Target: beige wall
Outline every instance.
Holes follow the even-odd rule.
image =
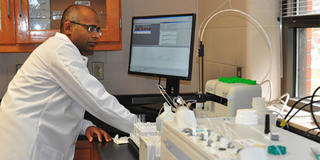
[[[89,69],[91,69],[91,62],[97,61],[104,62],[104,80],[101,81],[107,90],[112,94],[135,94],[158,93],[157,87],[158,79],[150,77],[142,76],[128,75],[128,66],[130,38],[131,18],[133,16],[155,15],[160,14],[196,13],[197,0],[194,0],[152,0],[122,0],[122,15],[123,19],[122,23],[123,31],[122,30],[123,48],[121,51],[110,51],[98,52],[93,56],[89,57]],[[21,53],[4,53],[0,55],[0,99],[4,94],[8,84],[15,73],[15,64],[23,63],[29,54]],[[193,92],[197,91],[197,86],[196,69],[197,65],[194,63],[192,81],[182,81],[180,92]],[[164,79],[161,84],[165,85]]]
[[[12,78],[16,72],[16,64],[22,64],[29,55],[28,53],[0,53],[0,98],[3,96],[7,88],[9,82]]]
[[[272,49],[268,48],[267,42],[262,32],[252,25],[253,24],[248,25],[247,35],[248,39],[247,44],[247,67],[246,76],[253,79],[257,79],[260,83],[261,82],[267,71],[271,60],[272,64],[270,75],[266,78],[272,81],[272,99],[276,98],[280,96],[281,81],[280,80],[280,65],[281,61],[280,54],[280,31],[279,22],[276,20],[279,16],[279,1],[275,0],[247,0],[248,13],[254,17],[263,27],[268,35],[270,39]],[[269,84],[264,84],[266,85],[262,85],[264,97],[269,97]],[[270,60],[270,51],[272,55]]]
[[[204,41],[206,46],[205,49],[205,67],[206,65],[205,79],[211,79],[224,76],[226,77],[235,75],[237,66],[243,68],[243,72],[244,78],[256,79],[259,83],[265,74],[269,62],[268,55],[268,48],[262,32],[258,30],[253,23],[249,22],[245,17],[238,14],[230,13],[226,13],[217,16],[210,22],[205,33]],[[91,62],[97,61],[104,62],[105,71],[104,69],[105,78],[101,81],[109,92],[113,94],[134,94],[157,93],[156,85],[159,79],[143,76],[127,75],[130,37],[131,17],[136,16],[163,14],[188,13],[194,13],[198,11],[198,22],[200,22],[221,4],[226,1],[220,0],[160,0],[122,0],[123,34],[123,50],[119,51],[112,51],[98,52],[89,58],[89,69],[91,69]],[[274,0],[232,0],[232,8],[242,10],[247,12],[259,21],[269,35],[271,39],[273,55],[272,56],[272,70],[270,77],[273,83],[273,98],[278,97],[280,93],[280,72],[279,25],[276,19],[278,12],[278,1]],[[15,65],[23,62],[29,54],[23,53],[0,54],[0,98],[4,94],[8,84],[15,73]],[[198,92],[198,64],[196,49],[195,50],[194,57],[192,82],[182,81],[181,92]],[[264,85],[263,92],[263,96],[267,95],[267,89]],[[227,8],[231,5],[227,4],[222,8]],[[197,49],[198,42],[194,41]]]
[[[205,29],[204,34],[203,40],[205,47],[205,80],[214,79],[220,77],[228,77],[236,75],[236,68],[239,67],[245,68],[246,46],[247,37],[246,28],[246,19],[243,17],[233,13],[228,12],[219,14],[212,18]],[[221,6],[219,10],[230,8],[228,3],[222,6],[220,5],[226,2],[225,1],[217,0],[199,0],[199,19],[202,23],[203,19]],[[237,9],[246,10],[246,4],[241,0],[232,1],[232,7]]]
[[[204,34],[205,52],[205,61],[206,65],[205,78],[206,80],[224,76],[227,77],[236,75],[236,67],[241,67],[243,72],[243,77],[255,80],[259,83],[261,82],[265,75],[270,62],[269,57],[269,52],[270,53],[267,42],[263,33],[257,26],[256,24],[241,14],[233,12],[225,12],[214,17],[210,22]],[[277,16],[279,12],[279,5],[277,0],[232,0],[231,4],[227,3],[220,9],[229,9],[231,8],[243,11],[257,20],[262,26],[271,39],[272,51],[272,68],[271,75],[266,78],[272,81],[273,88],[272,93],[272,98],[280,97],[280,37],[279,24],[277,21]],[[226,1],[220,0],[199,0],[199,18],[200,20],[204,19],[205,15],[208,15]],[[263,88],[263,96],[267,98],[269,97],[269,92],[268,85],[266,84],[262,86]]]

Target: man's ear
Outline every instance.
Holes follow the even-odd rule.
[[[71,22],[69,21],[64,22],[64,26],[63,24],[65,34],[67,35],[71,35],[72,31],[73,27],[72,29],[73,26]]]

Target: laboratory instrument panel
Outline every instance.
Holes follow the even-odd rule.
[[[258,153],[259,159],[286,159],[290,160],[313,159],[314,157],[310,149],[312,147],[320,147],[320,144],[282,129],[271,125],[271,132],[279,134],[279,139],[276,141],[271,141],[269,135],[264,133],[264,125],[240,125],[234,123],[234,118],[202,118],[198,120],[198,128],[189,128],[179,129],[173,121],[164,122],[161,132],[161,143],[160,154],[161,160],[203,160],[207,159],[214,160],[223,160],[227,159],[234,160],[238,159],[243,160],[239,156],[239,152],[248,148],[251,147],[262,150],[262,152],[246,153],[246,156],[250,156]],[[283,155],[273,155],[268,152],[268,146],[278,146],[280,145],[286,147],[286,153]],[[250,159],[249,157],[245,158],[243,159]],[[303,149],[300,148],[304,145]]]

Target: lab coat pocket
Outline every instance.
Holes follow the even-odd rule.
[[[35,156],[34,160],[63,160],[63,153],[48,145],[44,144],[38,144],[36,148],[35,155]]]

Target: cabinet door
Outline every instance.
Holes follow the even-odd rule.
[[[11,44],[15,43],[15,39],[14,24],[14,10],[13,12],[14,6],[14,1],[12,0],[0,0],[0,39],[0,44]]]
[[[109,44],[116,43],[121,44],[120,15],[121,10],[120,9],[121,5],[120,0],[97,0],[85,1],[63,0],[16,0],[16,7],[15,11],[16,15],[16,34],[17,32],[16,41],[18,43],[38,43],[42,42],[59,31],[61,17],[63,12],[66,7],[72,4],[78,3],[79,4],[88,5],[97,11],[103,32],[102,37],[97,41],[102,43],[97,45],[98,50],[109,49],[105,47]]]

